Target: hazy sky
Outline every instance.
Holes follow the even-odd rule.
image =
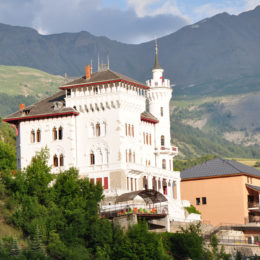
[[[238,14],[245,11],[254,9],[258,5],[260,5],[260,0],[0,0],[0,23],[32,27],[42,34],[49,34],[65,32],[72,32],[87,31],[97,36],[104,35],[112,39],[128,43],[138,43],[150,40],[171,33],[188,24],[194,23],[206,17],[209,17],[222,12],[227,12],[231,14]]]

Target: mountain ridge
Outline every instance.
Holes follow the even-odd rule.
[[[260,90],[260,31],[257,27],[260,23],[260,5],[253,10],[236,15],[223,13],[202,20],[192,25],[188,25],[173,33],[158,39],[160,64],[165,70],[165,77],[170,79],[176,85],[175,94],[186,94],[193,95],[210,94],[220,95],[235,91],[239,93],[248,92],[248,86],[254,90]],[[112,69],[142,82],[150,78],[154,59],[154,41],[137,44],[128,44],[109,39],[105,36],[95,36],[85,31],[77,33],[66,33],[47,35],[42,35],[32,28],[0,24],[0,63],[4,65],[17,65],[30,67],[42,70],[52,74],[75,76],[81,76],[84,72],[85,65],[92,60],[96,61],[98,56],[104,60],[109,55]],[[94,61],[94,68],[97,69],[97,63]]]

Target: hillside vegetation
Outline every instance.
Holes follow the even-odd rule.
[[[103,190],[100,184],[95,185],[86,178],[78,178],[78,171],[74,168],[61,172],[56,176],[52,174],[47,164],[48,150],[44,150],[36,154],[31,164],[24,171],[14,171],[12,166],[15,161],[9,154],[4,154],[7,164],[0,165],[0,259],[9,260],[19,259],[24,260],[28,259],[33,260],[61,259],[68,260],[86,260],[95,259],[99,260],[136,259],[156,259],[160,260],[183,259],[189,258],[194,259],[230,259],[229,255],[225,254],[224,250],[218,250],[217,241],[214,246],[211,242],[211,249],[206,248],[199,226],[192,225],[188,228],[176,233],[168,233],[158,234],[148,231],[148,226],[144,221],[132,226],[125,232],[119,227],[106,219],[100,218],[98,212],[99,204],[103,197]]]
[[[18,66],[0,66],[0,116],[5,116],[19,109],[19,103],[24,103],[27,105],[31,104],[58,91],[58,87],[64,83],[64,77],[52,75],[45,72],[30,68]]]
[[[201,155],[208,153],[219,155],[225,157],[260,158],[260,115],[258,111],[260,111],[260,91],[242,95],[229,95],[218,97],[198,97],[194,96],[190,97],[180,96],[175,97],[171,103],[171,126],[173,141],[180,149],[180,157],[187,157],[191,158],[195,155]]]

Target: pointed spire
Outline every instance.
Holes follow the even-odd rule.
[[[159,63],[158,53],[158,49],[157,38],[155,41],[155,63],[153,69],[153,70],[156,69],[162,69]]]

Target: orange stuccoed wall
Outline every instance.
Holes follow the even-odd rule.
[[[182,199],[187,200],[201,212],[203,222],[214,225],[229,224],[245,224],[248,219],[248,190],[246,186],[247,183],[253,185],[260,186],[260,179],[251,177],[251,179],[244,175],[238,176],[234,175],[229,177],[223,177],[202,179],[181,181],[181,195]],[[206,197],[207,201],[205,205],[202,204],[202,197]],[[196,205],[196,198],[200,198],[200,205]]]

